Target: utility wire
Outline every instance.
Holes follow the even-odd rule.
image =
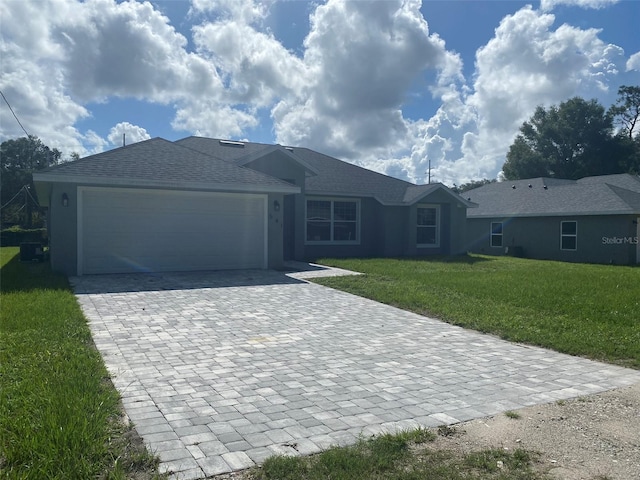
[[[24,127],[21,123],[2,91],[0,91],[0,94],[9,108],[14,117],[24,132],[27,136],[27,137],[31,137],[30,136]]]

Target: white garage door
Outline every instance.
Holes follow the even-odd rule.
[[[80,188],[78,247],[78,274],[234,269],[247,268],[266,268],[266,195],[262,195],[96,188]]]

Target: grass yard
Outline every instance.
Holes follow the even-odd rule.
[[[99,353],[95,350],[87,324],[65,277],[52,274],[47,264],[24,264],[19,262],[19,248],[5,247],[0,249],[0,427],[0,477],[10,479],[89,479],[160,478],[155,474],[157,462],[135,438],[131,428],[122,424],[118,394],[111,383]]]
[[[320,263],[361,272],[363,276],[319,278],[315,282],[418,313],[439,318],[453,324],[497,335],[508,340],[546,347],[557,351],[640,369],[640,267],[577,264],[503,257],[470,255],[454,258],[412,259],[321,259]]]
[[[549,478],[545,473],[535,468],[535,455],[523,450],[507,451],[503,449],[492,449],[475,452],[466,455],[428,448],[428,443],[434,440],[436,434],[426,430],[418,430],[394,435],[388,434],[369,439],[362,439],[355,445],[347,447],[334,447],[320,454],[309,457],[291,457],[279,456],[268,459],[264,464],[251,478],[262,480],[427,480],[540,480]]]

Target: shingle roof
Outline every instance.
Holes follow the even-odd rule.
[[[372,171],[367,169],[306,148],[264,144],[248,142],[228,142],[224,140],[198,137],[188,137],[175,142],[188,147],[238,165],[244,164],[247,159],[252,159],[259,155],[268,153],[276,149],[283,149],[293,158],[298,160],[300,164],[309,168],[314,173],[306,178],[305,185],[307,194],[347,196],[374,197],[384,204],[395,204],[399,205],[412,204],[429,193],[438,189],[447,189],[442,184],[418,185]],[[462,198],[457,199],[464,203]]]
[[[568,180],[545,178],[539,178],[493,183],[462,193],[464,197],[478,204],[478,208],[468,211],[468,218],[488,217],[547,216],[582,215],[640,214],[640,177],[627,174],[588,177],[578,180]]]
[[[237,142],[193,136],[173,142],[157,138],[133,144],[46,169],[34,175],[35,181],[81,181],[93,184],[142,185],[162,185],[180,187],[250,189],[295,193],[298,187],[242,165],[278,150],[301,165],[307,172],[305,188],[308,194],[346,196],[372,197],[386,205],[410,205],[436,190],[441,189],[451,194],[458,201],[467,205],[472,205],[453,193],[441,184],[417,185],[354,165],[309,149],[248,142]]]
[[[92,179],[93,183],[99,182],[137,185],[146,184],[159,184],[187,186],[192,185],[204,186],[209,185],[219,187],[223,185],[236,189],[249,188],[288,192],[296,188],[286,182],[254,170],[237,166],[219,159],[192,150],[160,138],[149,140],[133,144],[42,170],[34,175],[34,179],[41,181],[85,180]]]

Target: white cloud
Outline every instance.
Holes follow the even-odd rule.
[[[271,4],[275,3],[276,0],[263,0],[259,2],[255,2],[252,0],[191,0],[192,12],[205,13],[214,13],[222,16],[227,20],[232,19],[244,24],[250,24],[265,17]]]
[[[285,95],[290,91],[298,89],[305,81],[305,69],[300,59],[285,49],[272,35],[257,31],[249,25],[234,20],[227,20],[222,22],[206,23],[193,28],[194,41],[201,55],[217,65],[224,73],[224,77],[228,80],[227,99],[228,103],[253,104],[259,107],[269,105],[275,97]]]
[[[619,0],[541,0],[541,10],[549,11],[560,5],[575,6],[583,8],[594,9],[599,9],[604,8],[613,4],[618,3]]]
[[[304,62],[307,72],[304,86],[294,95],[282,99],[272,110],[277,141],[286,144],[302,144],[328,153],[362,161],[367,153],[377,156],[386,154],[405,145],[408,131],[407,121],[403,117],[402,108],[411,85],[426,69],[438,70],[442,83],[460,78],[461,62],[457,56],[447,51],[441,38],[429,34],[427,23],[419,12],[420,1],[356,2],[331,0],[317,8],[311,17],[311,30],[304,42]]]
[[[632,54],[628,60],[626,64],[626,71],[630,71],[634,70],[636,71],[640,71],[640,52],[635,52],[637,53]]]
[[[640,51],[627,59],[621,48],[602,41],[598,30],[555,25],[555,16],[528,6],[502,19],[493,39],[477,50],[474,75],[465,81],[460,56],[448,50],[443,39],[430,31],[419,0],[391,0],[380,2],[329,0],[319,5],[311,4],[310,29],[301,49],[290,52],[267,27],[273,0],[192,0],[188,21],[197,21],[188,40],[152,3],[109,0],[20,0],[0,3],[3,24],[0,48],[3,63],[0,87],[29,131],[63,152],[93,153],[121,143],[122,129],[127,131],[127,143],[149,137],[144,127],[121,123],[108,132],[78,131],[79,121],[92,115],[87,105],[120,97],[167,105],[176,112],[169,120],[173,129],[200,135],[241,138],[258,125],[260,115],[270,111],[276,142],[310,147],[387,173],[419,182],[426,181],[428,158],[432,161],[434,179],[450,183],[495,176],[521,123],[531,116],[536,106],[553,104],[575,95],[591,98],[616,87],[620,72],[640,69]],[[406,107],[414,98],[416,84],[428,84],[418,95],[430,95],[442,104],[434,114],[407,116]],[[0,109],[0,138],[19,136],[22,132],[7,109]],[[597,8],[613,1],[547,0],[542,5],[549,10],[560,4]]]
[[[454,103],[458,118],[465,118],[465,133],[452,131],[451,125],[455,125],[456,120],[451,121],[452,106],[446,103],[428,123],[439,126],[435,132],[459,145],[461,151],[444,152],[444,160],[436,166],[436,176],[448,183],[466,181],[473,178],[494,176],[504,162],[507,151],[521,124],[531,116],[537,106],[556,104],[575,95],[592,98],[606,90],[619,71],[624,68],[624,53],[620,47],[603,42],[599,37],[599,31],[594,29],[581,29],[564,24],[554,30],[555,16],[526,7],[504,18],[496,30],[494,38],[476,52],[476,71],[471,93],[461,94],[460,101]]]
[[[126,145],[150,139],[151,137],[145,129],[139,126],[130,124],[129,122],[120,122],[111,128],[107,137],[110,143],[115,146],[121,146],[123,143],[123,135],[125,135],[125,140]]]
[[[187,52],[187,39],[175,30],[168,19],[147,2],[117,2],[113,0],[20,0],[0,3],[0,14],[3,18],[2,39],[0,46],[3,68],[0,86],[29,132],[38,136],[46,143],[65,152],[74,151],[83,154],[105,145],[95,132],[82,133],[73,127],[78,121],[91,115],[86,106],[89,102],[103,102],[112,97],[135,98],[154,103],[167,104],[186,112],[195,105],[197,97],[206,97],[214,112],[226,113],[229,108],[226,103],[224,86],[213,63],[193,52]],[[8,118],[4,108],[0,113],[0,137],[17,137],[22,133],[14,120]]]

